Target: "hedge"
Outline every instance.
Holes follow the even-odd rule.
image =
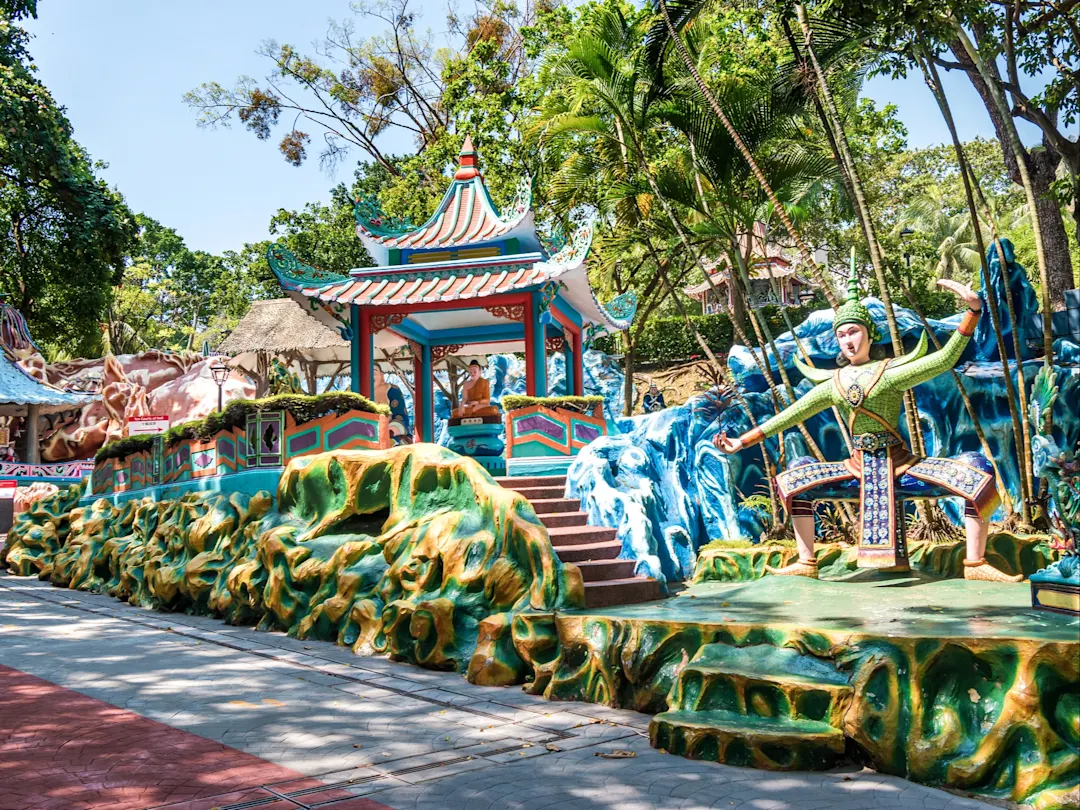
[[[682,317],[667,317],[650,320],[640,334],[635,349],[635,363],[668,363],[702,354],[702,350]],[[725,356],[735,342],[734,333],[729,317],[723,314],[690,316],[692,322],[713,351],[719,356]],[[759,318],[763,317],[775,337],[789,330],[780,309],[775,304],[754,309]],[[592,347],[609,354],[626,353],[620,335],[614,334],[598,338]],[[812,305],[805,307],[790,307],[788,313],[793,324],[798,325],[817,307]],[[752,339],[756,335],[748,322],[744,327],[747,335]]]
[[[501,401],[502,407],[508,412],[520,408],[535,406],[542,406],[554,409],[559,408],[585,413],[591,413],[597,405],[601,405],[604,401],[602,396],[569,396],[535,397],[519,395],[505,395]]]
[[[331,413],[340,414],[353,410],[389,416],[389,408],[352,392],[332,392],[315,396],[288,394],[277,395],[255,400],[241,399],[233,401],[219,413],[215,412],[200,420],[194,420],[174,425],[164,435],[165,446],[170,447],[186,439],[208,440],[220,432],[245,424],[248,415],[262,411],[285,411],[291,414],[298,425]],[[114,458],[120,458],[152,448],[155,436],[130,436],[106,444],[95,454],[95,461],[99,462]]]

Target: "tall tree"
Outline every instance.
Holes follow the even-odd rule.
[[[99,325],[104,316],[110,288],[122,275],[125,254],[135,235],[135,220],[119,195],[98,178],[89,155],[73,138],[70,123],[45,86],[38,80],[27,48],[28,34],[18,23],[37,12],[33,0],[5,0],[0,5],[0,158],[0,288],[12,296],[39,341],[53,342],[73,352],[88,353],[100,338]]]
[[[914,67],[917,49],[944,70],[962,72],[980,97],[997,135],[1005,165],[1013,181],[1024,188],[1034,214],[1038,262],[1049,309],[1063,307],[1063,292],[1075,284],[1061,205],[1071,205],[1075,237],[1080,241],[1080,221],[1075,204],[1080,188],[1080,143],[1067,132],[1076,124],[1080,106],[1080,25],[1076,0],[1054,3],[987,3],[980,0],[964,0],[943,4],[928,0],[824,0],[819,4],[824,13],[856,22],[868,32],[868,41],[880,57],[878,69],[900,76]],[[1035,148],[1020,143],[1015,122],[1024,120],[1038,127],[1042,142]],[[1064,162],[1066,178],[1058,179],[1058,166]],[[1036,84],[1039,90],[1032,94],[1022,85]]]

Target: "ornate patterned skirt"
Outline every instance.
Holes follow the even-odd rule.
[[[797,458],[776,479],[779,493],[790,513],[796,516],[812,514],[813,501],[860,501],[858,566],[871,568],[904,568],[908,566],[904,529],[904,500],[916,498],[961,497],[965,502],[965,515],[989,519],[1000,503],[991,465],[980,453],[966,453],[954,458],[915,458],[903,445],[858,450],[845,462],[820,462],[808,457]]]

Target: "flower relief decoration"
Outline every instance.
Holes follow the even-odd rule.
[[[396,236],[413,231],[414,227],[408,217],[400,218],[387,215],[382,209],[377,197],[373,194],[357,198],[354,208],[354,216],[359,226],[379,236]]]
[[[518,180],[514,197],[511,203],[510,210],[511,215],[515,218],[523,217],[531,209],[533,196],[532,192],[533,188],[533,182],[531,177],[526,175],[522,177]]]
[[[315,285],[335,283],[347,280],[348,276],[323,270],[300,262],[292,252],[282,244],[275,242],[268,246],[266,253],[267,260],[273,272],[286,284],[294,288],[301,285]]]
[[[549,223],[542,228],[538,227],[537,232],[537,236],[545,252],[549,256],[554,256],[562,250],[567,243],[565,231],[561,225],[557,223],[553,224]]]
[[[607,313],[616,321],[625,321],[632,320],[636,312],[639,300],[637,294],[631,290],[616,297],[603,306]]]
[[[582,262],[587,256],[591,246],[595,224],[598,214],[594,208],[581,206],[570,211],[568,235],[562,247],[548,259],[549,263],[570,266]]]

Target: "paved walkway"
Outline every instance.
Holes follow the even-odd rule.
[[[588,704],[548,702],[515,689],[475,687],[456,674],[431,672],[379,658],[361,658],[338,646],[223,625],[217,620],[136,609],[108,597],[55,589],[42,582],[0,575],[0,666],[0,713],[0,810],[167,807],[171,810],[325,808],[329,810],[543,810],[629,810],[731,808],[742,810],[865,810],[869,808],[987,808],[991,805],[867,771],[779,774],[698,762],[663,754],[648,747],[648,716]],[[92,796],[83,783],[110,785],[100,774],[101,761],[123,769],[116,789],[146,789],[147,793],[109,800]],[[21,749],[17,736],[29,731],[53,742]],[[77,756],[54,743],[57,735],[81,741]],[[608,758],[629,751],[634,757]]]

